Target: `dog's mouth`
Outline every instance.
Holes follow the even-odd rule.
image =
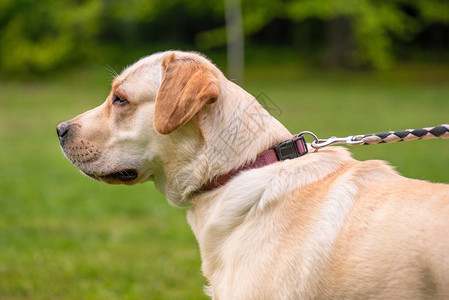
[[[128,183],[138,178],[138,174],[137,170],[133,169],[126,169],[124,170],[123,170],[106,174],[101,174],[101,175],[89,173],[85,172],[86,175],[94,179],[102,181],[109,183],[118,183],[122,182],[124,183]]]

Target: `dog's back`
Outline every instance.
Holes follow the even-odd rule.
[[[449,299],[449,186],[404,178],[398,175],[390,176],[375,172],[382,169],[374,167],[372,162],[364,162],[355,178],[358,185],[358,195],[351,210],[348,214],[334,246],[334,250],[330,258],[331,263],[328,269],[332,287],[332,297],[343,299],[351,298],[418,299]],[[367,176],[372,179],[367,181]]]

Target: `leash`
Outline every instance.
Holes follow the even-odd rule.
[[[435,138],[445,139],[449,139],[449,124],[443,124],[438,126],[419,129],[410,129],[398,131],[393,131],[370,134],[350,136],[339,138],[334,136],[327,139],[318,139],[316,135],[308,131],[301,132],[296,136],[301,136],[305,134],[308,134],[313,136],[315,140],[311,143],[311,147],[315,149],[315,152],[324,147],[335,144],[358,145],[370,145],[384,143],[391,143],[405,141],[409,141],[421,139],[437,139]]]

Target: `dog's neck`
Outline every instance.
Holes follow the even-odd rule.
[[[291,133],[278,121],[263,108],[254,97],[235,84],[226,80],[225,82],[226,86],[222,88],[224,101],[217,101],[216,106],[209,108],[209,111],[204,112],[201,126],[206,143],[206,150],[208,155],[210,172],[213,175],[226,173],[255,159],[258,154],[283,141],[292,137]]]
[[[283,141],[292,137],[291,133],[262,107],[254,97],[235,84],[222,77],[221,84],[221,95],[219,100],[212,105],[208,105],[190,122],[199,127],[202,140],[201,148],[191,153],[185,153],[186,163],[179,165],[176,170],[172,170],[170,178],[167,178],[167,187],[165,191],[167,197],[172,204],[179,205],[189,204],[198,189],[215,176],[227,173],[255,160],[258,154]]]

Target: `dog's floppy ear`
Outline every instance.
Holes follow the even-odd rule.
[[[169,134],[190,120],[205,104],[215,102],[219,96],[219,82],[217,78],[208,68],[197,61],[187,58],[181,57],[177,59],[174,53],[168,53],[162,59],[162,69],[164,73],[163,79],[156,98],[154,118],[154,127],[156,131],[162,134]]]

